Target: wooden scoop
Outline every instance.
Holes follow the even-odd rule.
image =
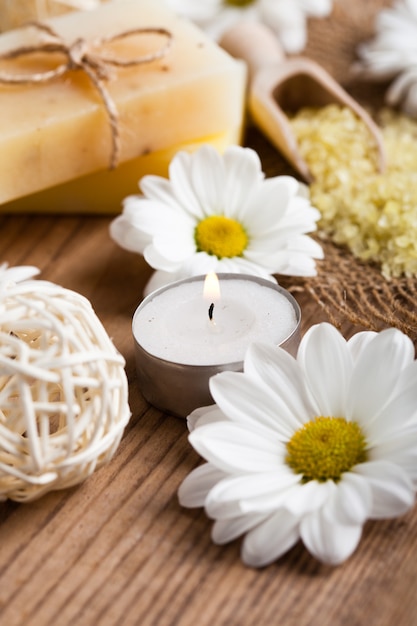
[[[242,21],[226,32],[219,44],[234,57],[247,61],[249,72],[248,108],[254,121],[306,181],[311,182],[313,178],[305,161],[300,154],[296,139],[285,111],[293,113],[304,107],[321,107],[333,103],[348,107],[362,119],[368,128],[378,150],[378,166],[381,172],[385,167],[385,155],[381,131],[366,111],[317,63],[307,58],[297,57],[286,59],[278,40],[269,28],[257,22]]]

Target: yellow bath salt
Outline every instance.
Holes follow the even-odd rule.
[[[379,117],[388,161],[386,171],[382,174],[378,172],[376,154],[370,135],[363,122],[348,109],[334,105],[318,109],[304,109],[291,120],[301,151],[315,179],[311,186],[311,201],[321,212],[320,230],[338,244],[346,245],[355,256],[362,260],[378,263],[384,277],[417,276],[417,122],[390,110],[383,110]]]

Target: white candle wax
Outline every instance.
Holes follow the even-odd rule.
[[[211,322],[208,313],[210,301],[203,298],[203,278],[174,284],[169,288],[151,295],[137,311],[133,323],[133,331],[136,341],[149,353],[161,359],[175,363],[193,365],[210,365],[241,362],[250,343],[257,341],[278,345],[285,341],[297,327],[298,321],[294,307],[288,298],[271,283],[254,278],[237,275],[231,279],[229,274],[228,279],[223,281],[220,275],[221,298],[214,301],[213,316]]]

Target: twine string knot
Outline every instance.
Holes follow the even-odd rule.
[[[111,131],[112,146],[109,169],[113,169],[117,166],[120,154],[120,144],[119,117],[116,105],[105,84],[112,78],[112,67],[124,68],[153,62],[162,58],[166,55],[171,45],[173,36],[169,30],[156,27],[138,28],[127,30],[117,34],[88,41],[83,38],[77,38],[70,45],[46,23],[32,22],[27,25],[32,26],[42,35],[46,35],[48,39],[40,40],[37,44],[19,47],[0,54],[0,60],[11,60],[39,53],[53,54],[60,53],[66,57],[65,62],[50,70],[25,74],[17,74],[10,72],[0,72],[0,84],[8,85],[45,83],[59,78],[71,70],[81,70],[87,75],[99,94],[106,111]],[[109,43],[126,38],[130,36],[152,34],[163,37],[165,41],[158,50],[137,57],[125,59],[96,52],[97,48]]]

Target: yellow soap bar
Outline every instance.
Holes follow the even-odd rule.
[[[90,42],[95,38],[115,35],[134,28],[164,28],[172,33],[172,45],[162,59],[131,67],[113,70],[114,76],[104,84],[118,112],[118,130],[121,148],[117,170],[107,171],[113,147],[108,115],[99,94],[84,71],[74,70],[42,84],[0,85],[0,211],[61,211],[118,212],[124,196],[137,192],[137,181],[144,174],[166,172],[168,162],[178,149],[193,149],[207,141],[221,149],[239,141],[242,129],[246,78],[243,64],[233,59],[192,24],[176,16],[155,0],[117,0],[103,5],[94,11],[70,13],[47,21],[69,45],[80,36]],[[146,54],[165,45],[164,37],[135,35],[119,41],[116,52],[119,58],[129,59]],[[39,63],[43,64],[42,71],[55,68],[63,59],[43,54],[40,58],[22,57],[0,62],[0,72],[40,72]],[[20,29],[0,35],[0,53],[38,42],[39,34],[30,29]]]
[[[138,182],[142,176],[150,173],[161,176],[167,176],[169,164],[172,159],[180,149],[191,153],[205,143],[209,143],[221,152],[229,145],[238,143],[239,137],[237,132],[231,131],[203,138],[199,141],[181,144],[174,147],[147,154],[132,160],[127,161],[112,171],[103,170],[57,185],[36,193],[0,205],[0,213],[57,213],[91,213],[113,214],[120,211],[122,207],[122,199],[128,195],[139,193]]]

